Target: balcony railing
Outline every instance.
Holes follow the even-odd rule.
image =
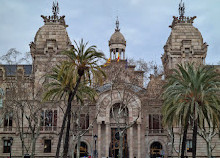
[[[12,131],[12,126],[5,126],[7,127],[3,127],[3,131]]]
[[[57,131],[57,126],[41,126],[41,129],[39,130],[44,131]]]
[[[160,134],[164,133],[164,129],[149,129],[149,134]]]

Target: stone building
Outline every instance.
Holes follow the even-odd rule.
[[[97,158],[108,157],[117,157],[119,150],[119,130],[128,127],[123,136],[123,157],[135,158],[158,157],[167,157],[171,155],[171,143],[170,136],[167,130],[163,128],[162,123],[161,107],[163,103],[160,96],[164,82],[161,75],[154,74],[150,76],[150,81],[145,89],[143,85],[143,71],[135,71],[135,65],[128,65],[126,58],[126,40],[119,28],[119,22],[117,19],[115,31],[109,41],[109,46],[111,62],[107,66],[102,68],[107,72],[107,78],[102,86],[97,87],[98,95],[97,99],[95,103],[88,103],[87,107],[80,114],[82,129],[87,129],[90,124],[95,121],[93,128],[90,128],[81,139],[80,153],[82,157],[97,154]],[[0,129],[0,157],[8,157],[11,150],[13,157],[21,157],[22,150],[19,124],[16,115],[17,111],[13,111],[3,108],[7,101],[19,97],[25,97],[21,94],[30,94],[25,98],[34,105],[38,105],[44,90],[43,85],[49,82],[45,77],[57,63],[67,59],[60,52],[73,48],[66,29],[65,16],[57,17],[57,9],[58,5],[54,5],[52,16],[42,16],[44,24],[37,32],[33,42],[29,45],[33,61],[33,65],[1,65],[0,68],[0,100],[2,119]],[[162,56],[162,62],[164,67],[165,75],[179,63],[191,61],[200,64],[205,64],[205,60],[208,46],[203,40],[202,36],[198,29],[193,26],[195,17],[185,17],[183,13],[178,17],[174,17],[171,27],[171,32],[164,47],[164,53]],[[63,113],[61,107],[65,107],[64,101],[55,101],[41,103],[41,111],[39,116],[40,124],[36,124],[36,129],[39,125],[39,135],[36,141],[36,157],[43,158],[54,157],[56,150],[59,132],[62,122]],[[198,137],[198,157],[206,157],[206,148],[205,143],[202,138]],[[28,126],[28,122],[24,118],[24,134],[25,144],[30,144],[31,138],[31,132]],[[217,136],[213,141],[215,147],[213,151],[213,156],[220,157],[220,144]],[[127,105],[118,120],[114,119],[114,113],[117,113],[118,105],[122,102]],[[71,156],[75,154],[76,145],[71,134],[69,155]],[[191,156],[191,138],[189,133],[187,140],[187,155]],[[10,91],[16,87],[23,86],[25,93],[22,91]],[[178,139],[175,139],[175,147],[178,151]],[[178,138],[179,130],[177,127],[174,134]],[[25,153],[31,153],[30,147]],[[123,100],[125,95],[129,100]],[[72,123],[72,130],[74,130],[74,123]],[[10,144],[13,137],[13,145]],[[180,11],[185,9],[180,7]],[[94,139],[97,135],[97,141]],[[118,62],[116,58],[120,58]],[[177,156],[177,152],[173,153]]]

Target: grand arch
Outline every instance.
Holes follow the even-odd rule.
[[[111,118],[110,114],[111,108],[114,104],[121,103],[125,95],[130,96],[129,101],[127,105],[126,104],[128,111],[128,124],[133,124],[136,120],[135,124],[137,127],[137,134],[135,133],[138,137],[137,143],[137,147],[136,148],[138,149],[137,153],[137,158],[141,158],[141,139],[140,141],[141,135],[141,128],[140,126],[142,122],[141,117],[141,101],[137,95],[136,96],[135,92],[131,91],[126,92],[126,94],[121,90],[115,90],[113,91],[104,91],[106,92],[100,94],[97,104],[98,118],[97,116],[98,132],[98,157],[100,158],[103,156],[103,152],[101,155],[101,150],[105,150],[105,157],[109,157],[109,146],[111,142],[112,134],[112,130],[116,128],[115,127],[110,118]],[[133,143],[134,145],[133,136],[133,126],[127,130],[128,136],[127,141],[128,139],[129,153],[129,158],[134,158],[133,147],[134,149]],[[104,131],[105,135],[105,141],[100,137]],[[103,149],[103,144],[105,147],[105,149]],[[105,144],[102,143],[104,142]]]

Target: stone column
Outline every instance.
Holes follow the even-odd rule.
[[[141,158],[141,126],[142,125],[138,124],[138,158]]]
[[[101,123],[98,123],[98,158],[101,158]]]
[[[123,60],[125,60],[125,51],[123,51]]]
[[[129,145],[130,143],[129,152],[129,158],[133,158],[133,127],[130,127],[129,131],[130,129],[129,133],[130,137]]]
[[[111,135],[110,134],[110,124],[108,123],[106,123],[106,145],[105,143],[106,149],[106,157],[109,157],[109,140]]]

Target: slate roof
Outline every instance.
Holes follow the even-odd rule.
[[[23,66],[24,70],[24,75],[28,75],[27,76],[31,75],[32,71],[32,65],[3,65],[4,69],[5,67],[6,76],[15,76],[17,72],[17,67],[19,66]]]

